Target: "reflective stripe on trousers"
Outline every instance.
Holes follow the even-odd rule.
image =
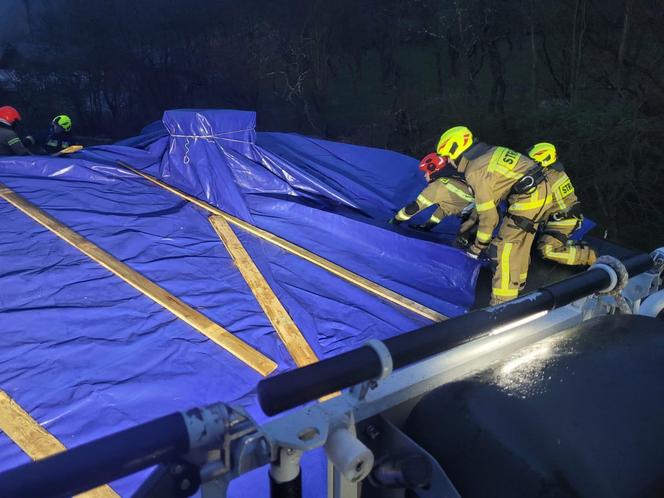
[[[490,251],[495,266],[492,284],[492,295],[491,304],[495,304],[513,299],[518,296],[519,290],[525,286],[525,281],[528,275],[528,269],[530,262],[530,251],[534,239],[534,235],[518,228],[511,221],[503,223]]]
[[[578,245],[571,243],[565,244],[560,239],[568,239],[570,233],[574,227],[566,227],[560,230],[551,230],[548,222],[546,227],[547,231],[540,236],[537,246],[538,251],[542,258],[561,264],[574,266],[581,265],[588,265],[593,263],[597,256],[596,252],[592,247]]]
[[[518,296],[518,287],[514,288],[511,288],[510,270],[511,266],[510,261],[510,256],[512,251],[513,245],[512,243],[505,243],[497,256],[500,263],[497,265],[496,272],[499,276],[500,286],[491,288],[494,296],[503,297],[508,297],[512,298]]]

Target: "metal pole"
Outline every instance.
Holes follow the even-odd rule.
[[[182,414],[175,413],[77,447],[42,460],[20,466],[0,474],[0,495],[4,498],[44,497],[69,497],[154,465],[166,462],[189,451],[189,438],[186,425]]]
[[[47,497],[52,498],[69,497],[158,464],[169,463],[195,449],[221,448],[229,428],[234,422],[235,411],[222,403],[217,403],[204,408],[196,408],[183,412],[171,414],[82,445],[33,463],[25,464],[0,474],[0,498]],[[243,424],[234,424],[239,427]]]
[[[611,276],[603,268],[592,269],[543,288],[504,304],[475,311],[465,315],[387,339],[383,342],[391,354],[394,370],[406,366],[479,338],[499,333],[507,327],[511,327],[542,315],[551,310],[568,304],[580,298],[606,289],[611,283]],[[372,347],[365,346],[328,359],[260,381],[257,388],[260,405],[266,414],[274,415],[340,390],[380,377],[382,369],[381,359]],[[646,271],[652,267],[653,261],[649,255],[644,254],[631,257],[622,262],[629,273],[633,275]]]

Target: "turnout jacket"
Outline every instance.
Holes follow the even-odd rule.
[[[54,154],[59,152],[71,146],[71,140],[69,134],[55,134],[51,133],[48,136],[44,144],[45,151],[49,154]]]
[[[21,156],[30,154],[29,150],[24,145],[21,140],[13,129],[4,123],[0,123],[0,155],[16,155]]]
[[[476,238],[476,245],[484,247],[488,246],[492,239],[492,234],[500,220],[497,204],[508,197],[514,185],[537,165],[530,158],[505,147],[491,146],[480,142],[474,145],[464,153],[458,161],[457,170],[463,174],[474,195],[479,222]]]
[[[580,204],[571,181],[565,171],[562,163],[557,162],[545,169],[546,179],[551,186],[552,198],[553,202],[549,212],[551,215],[555,214],[564,217],[574,207]]]

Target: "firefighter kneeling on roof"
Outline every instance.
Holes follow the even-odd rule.
[[[412,227],[420,230],[429,231],[439,224],[443,219],[449,216],[462,216],[462,223],[458,233],[462,234],[474,226],[476,221],[476,214],[473,208],[473,197],[467,184],[454,168],[448,165],[448,159],[435,153],[431,153],[421,160],[419,167],[424,173],[429,185],[419,194],[416,199],[400,210],[396,214],[389,222],[396,225],[410,219],[415,215],[433,205],[438,206],[427,222]]]
[[[467,252],[469,256],[476,258],[486,249],[492,261],[493,273],[491,304],[495,305],[515,298],[523,287],[527,278],[531,247],[539,224],[549,211],[552,195],[543,168],[529,158],[507,148],[492,146],[475,140],[470,130],[462,126],[457,126],[444,132],[438,144],[437,153],[449,160],[464,177],[466,182],[473,192],[479,221],[475,241]],[[493,233],[500,220],[497,206],[503,199],[509,203],[508,211],[495,239]]]
[[[547,220],[544,224],[542,233],[539,237],[537,244],[537,249],[542,258],[566,265],[592,265],[598,257],[596,251],[583,242],[576,243],[569,238],[581,225],[583,221],[583,216],[580,209],[580,203],[575,193],[574,188],[561,162],[557,160],[557,152],[555,146],[550,143],[543,142],[533,146],[529,152],[529,156],[540,164],[544,168],[548,181],[551,185],[553,200],[552,208]]]

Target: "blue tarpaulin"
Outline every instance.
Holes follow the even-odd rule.
[[[117,165],[121,160],[250,223],[284,238],[449,317],[466,312],[473,303],[478,263],[446,244],[457,227],[453,219],[430,235],[388,225],[386,221],[425,186],[414,159],[394,152],[325,141],[294,134],[256,133],[254,112],[181,110],[165,112],[162,124],[149,125],[140,136],[111,146],[92,147],[69,157],[0,158],[0,182],[277,362],[281,372],[295,365],[207,218],[208,213]],[[254,387],[261,376],[156,303],[9,204],[0,199],[0,331],[0,388],[68,448],[169,413],[222,400],[245,406],[258,421],[266,419],[255,402]],[[236,229],[236,234],[315,352],[323,358],[357,347],[371,338],[385,338],[431,323],[426,319],[385,301],[276,246]],[[306,496],[321,496],[326,472],[319,454],[305,459],[304,479]],[[2,433],[0,437],[1,471],[29,461],[25,453]],[[257,472],[232,485],[232,496],[252,488],[252,496],[266,496],[267,480],[264,472]],[[127,497],[145,477],[144,473],[111,484],[116,493]]]

